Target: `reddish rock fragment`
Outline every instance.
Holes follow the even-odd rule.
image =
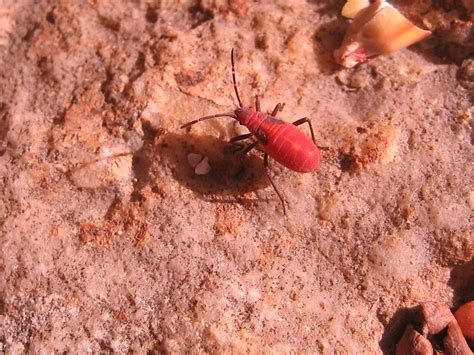
[[[454,317],[449,308],[445,304],[433,302],[428,302],[421,305],[421,312],[422,316],[427,328],[428,333],[432,334],[436,334],[443,330],[454,318]]]
[[[408,325],[405,330],[404,334],[396,346],[396,355],[433,355],[433,348],[429,340],[424,337],[414,329],[412,325]]]
[[[446,337],[443,340],[446,355],[452,354],[455,355],[471,355],[472,353],[466,341],[456,320],[454,318],[448,325],[448,329]]]
[[[474,11],[474,0],[462,0],[462,2],[465,8],[469,11]]]
[[[456,311],[454,315],[461,330],[464,336],[468,339],[474,342],[474,300],[463,305]]]

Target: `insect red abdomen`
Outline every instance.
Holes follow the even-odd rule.
[[[261,124],[260,129],[264,131],[268,142],[263,145],[266,152],[275,160],[289,169],[299,172],[310,172],[320,167],[320,152],[318,148],[309,137],[292,124],[269,117]]]

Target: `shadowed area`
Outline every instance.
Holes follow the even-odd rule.
[[[404,307],[397,310],[386,326],[383,334],[379,344],[384,354],[394,354],[396,345],[399,340],[400,340],[407,325],[411,323],[417,326],[419,321],[418,318],[418,314],[420,311],[420,306],[417,306],[409,308]]]
[[[453,288],[454,292],[453,301],[455,308],[457,308],[463,304],[474,299],[474,259],[471,259],[469,262],[455,266],[452,270],[450,276],[449,285]]]
[[[269,186],[269,182],[264,173],[263,166],[263,159],[253,152],[243,156],[233,152],[236,147],[211,135],[196,136],[191,134],[182,134],[170,133],[160,137],[159,142],[149,142],[135,155],[134,162],[135,173],[138,178],[137,187],[147,184],[155,185],[150,177],[156,175],[153,170],[164,166],[170,170],[174,179],[182,185],[202,195],[207,199],[213,194],[226,195],[241,194],[257,190]],[[187,158],[190,153],[200,154],[204,157],[208,157],[211,169],[209,173],[204,175],[197,175]]]
[[[472,189],[473,123],[471,111],[474,67],[466,41],[471,23],[463,16],[462,2],[394,0],[416,16],[424,6],[437,33],[417,46],[373,59],[353,69],[343,69],[334,62],[333,51],[340,46],[350,22],[339,14],[346,0],[268,1],[82,1],[4,0],[0,6],[0,168],[2,186],[0,198],[0,270],[1,350],[7,354],[62,353],[244,353],[371,354],[390,353],[409,320],[405,309],[426,300],[457,306],[472,296]],[[279,102],[287,105],[277,117],[289,122],[309,115],[322,156],[320,170],[302,175],[270,159],[270,174],[284,201],[288,215],[264,173],[262,152],[253,150],[245,157],[232,154],[235,147],[227,142],[231,136],[248,132],[236,122],[225,117],[180,130],[184,122],[232,110],[239,101],[234,93],[230,54],[233,47],[238,92],[245,105],[253,105],[256,94],[262,99],[262,113]],[[212,170],[200,176],[187,160],[190,152],[206,156]],[[297,127],[309,137],[309,127]]]

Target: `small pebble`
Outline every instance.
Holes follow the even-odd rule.
[[[194,169],[195,167],[195,174],[198,175],[204,175],[208,174],[211,169],[209,162],[208,157],[204,157],[200,154],[195,153],[191,153],[187,155],[188,162]]]
[[[195,173],[198,175],[205,175],[209,173],[211,169],[211,168],[208,161],[208,157],[205,157],[195,168]]]

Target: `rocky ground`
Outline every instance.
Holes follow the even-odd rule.
[[[423,42],[390,55],[381,56],[351,69],[343,69],[333,60],[333,52],[340,44],[349,23],[339,15],[344,1],[209,1],[56,1],[0,1],[0,219],[1,232],[0,287],[0,351],[10,354],[114,351],[118,353],[157,351],[176,353],[390,353],[401,335],[410,309],[423,301],[444,302],[453,308],[474,298],[473,181],[473,108],[474,72],[472,22],[460,1],[393,1],[414,21],[435,33]],[[245,104],[252,104],[258,93],[264,110],[271,111],[278,101],[286,104],[279,117],[287,121],[309,116],[319,145],[325,147],[320,170],[304,175],[271,163],[272,175],[287,204],[287,216],[282,214],[281,205],[264,174],[262,154],[258,150],[243,158],[233,155],[226,139],[246,131],[230,118],[215,119],[182,131],[181,124],[201,116],[232,111],[236,103],[231,81],[230,49],[235,47],[238,88]],[[209,157],[210,173],[197,176],[186,158],[192,152]]]

